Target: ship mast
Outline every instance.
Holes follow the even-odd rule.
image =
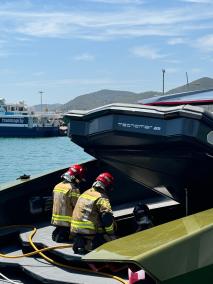
[[[42,108],[43,107],[42,104],[42,96],[44,92],[43,91],[39,91],[40,95],[41,104],[41,113],[43,109]]]

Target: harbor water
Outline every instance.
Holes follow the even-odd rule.
[[[71,164],[76,163],[84,162],[90,160],[92,157],[85,153],[83,149],[72,143],[69,137],[53,137],[51,138],[0,138],[0,152],[1,156],[0,169],[0,185],[6,183],[15,181],[18,177],[24,174],[32,176],[44,173],[49,171],[56,170],[62,168],[69,167]]]

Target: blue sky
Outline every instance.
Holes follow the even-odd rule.
[[[43,103],[65,103],[77,96],[102,89],[126,90],[136,92],[142,92],[151,90],[162,91],[162,69],[165,69],[165,91],[186,83],[186,71],[190,82],[203,76],[213,78],[213,0],[18,0],[8,1],[0,0],[0,97],[4,97],[9,102],[16,102],[23,99],[29,105],[40,104],[40,89],[43,93]]]

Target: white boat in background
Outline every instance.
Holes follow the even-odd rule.
[[[53,113],[47,112],[43,112],[37,113],[39,112],[30,111],[26,104],[22,100],[18,103],[6,104],[5,99],[0,98],[0,137],[46,137],[61,136],[59,115]]]

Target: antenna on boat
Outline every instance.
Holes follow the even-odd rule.
[[[42,96],[44,92],[43,91],[39,91],[40,95],[41,103],[41,113],[42,111]]]
[[[187,90],[189,90],[189,86],[188,73],[186,71],[186,80],[187,86]]]
[[[165,73],[165,69],[162,69],[163,77],[163,96],[164,94],[164,85]]]
[[[188,208],[189,210],[188,205],[189,205],[188,202],[188,188],[185,188],[185,215],[188,216]]]

